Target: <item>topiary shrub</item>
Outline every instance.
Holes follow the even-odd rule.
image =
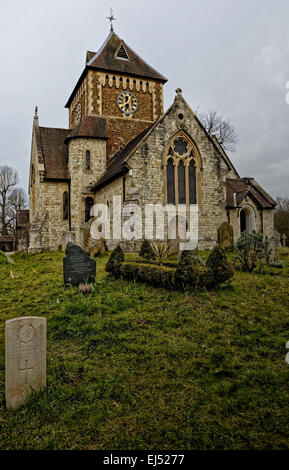
[[[264,240],[262,235],[255,232],[251,233],[245,231],[241,235],[237,242],[237,257],[241,264],[244,271],[251,272],[257,267],[261,260],[265,258],[267,249],[267,244]]]
[[[124,253],[119,244],[112,252],[108,261],[105,268],[107,272],[116,276],[118,276],[120,272],[121,263],[124,261]]]
[[[144,240],[142,243],[141,248],[139,254],[139,256],[147,260],[151,260],[155,259],[155,255],[150,243],[148,240]]]
[[[166,267],[161,266],[157,266],[145,264],[129,263],[125,262],[121,264],[120,271],[120,275],[123,279],[128,280],[132,280],[140,282],[144,282],[155,287],[162,287],[168,289],[175,289],[174,276],[174,270]]]
[[[233,277],[233,268],[227,257],[225,250],[218,246],[216,246],[212,251],[209,256],[206,265],[207,269],[202,278],[203,286],[209,289],[216,287],[222,284],[228,280]]]
[[[196,264],[196,260],[191,251],[184,250],[181,254],[178,264],[175,271],[175,282],[178,287],[183,289],[188,288],[193,288],[191,289],[197,288],[199,283],[200,277],[200,270]]]

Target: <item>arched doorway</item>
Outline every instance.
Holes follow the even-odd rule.
[[[251,233],[256,230],[256,226],[255,215],[254,210],[250,207],[249,206],[242,209],[241,208],[240,217],[240,233],[242,233],[246,231],[250,233]]]

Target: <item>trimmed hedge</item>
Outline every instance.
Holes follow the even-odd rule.
[[[141,248],[139,254],[140,257],[145,259],[148,260],[154,260],[155,258],[155,254],[153,250],[149,241],[148,240],[144,240],[142,243]]]
[[[176,288],[175,281],[175,271],[169,268],[161,266],[125,262],[121,264],[120,271],[121,277],[126,280],[132,280],[140,282],[144,282],[149,284],[155,287],[161,287],[172,290]]]
[[[113,251],[111,254],[109,259],[106,265],[106,271],[112,274],[117,277],[118,277],[120,273],[119,270],[122,262],[124,262],[124,253],[119,244]]]
[[[212,251],[209,256],[206,265],[207,269],[212,272],[207,272],[207,278],[206,282],[208,283],[207,288],[210,288],[210,284],[213,284],[212,288],[216,286],[224,283],[233,277],[233,267],[232,263],[228,259],[225,250],[220,247],[221,246],[216,246]]]
[[[228,261],[225,252],[221,248],[217,247],[213,250],[208,259],[206,267],[201,265],[202,262],[190,252],[186,251],[183,252],[178,263],[171,263],[172,266],[168,266],[150,263],[142,260],[124,261],[123,252],[119,246],[112,254],[106,266],[106,270],[118,279],[120,277],[126,280],[132,280],[147,283],[155,287],[161,287],[172,290],[193,290],[199,288],[204,288],[210,290],[229,280],[233,275],[232,265]]]

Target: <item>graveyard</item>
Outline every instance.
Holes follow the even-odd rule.
[[[96,258],[96,283],[91,294],[85,296],[74,287],[65,288],[63,284],[63,252],[30,255],[18,253],[13,256],[14,264],[2,262],[0,269],[0,449],[144,449],[288,449],[289,417],[289,367],[285,360],[286,344],[289,340],[289,262],[288,249],[281,249],[279,256],[285,265],[283,269],[268,268],[262,273],[246,273],[236,269],[232,281],[213,291],[171,291],[135,282],[112,278],[105,270],[108,254]],[[47,323],[47,389],[31,393],[24,404],[16,409],[7,409],[5,403],[5,321],[24,316],[43,317]],[[204,259],[208,253],[199,253]]]

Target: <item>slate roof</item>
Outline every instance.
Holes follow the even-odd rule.
[[[39,133],[40,143],[44,166],[45,173],[44,175],[45,179],[60,180],[68,180],[68,147],[65,143],[65,139],[69,134],[71,130],[66,129],[39,127]]]
[[[152,124],[146,129],[141,133],[139,134],[133,139],[123,148],[117,152],[111,160],[107,169],[103,175],[91,189],[92,190],[98,190],[105,185],[109,183],[109,182],[117,177],[121,176],[125,168],[124,165],[128,156],[130,156],[144,137],[149,133],[154,124]]]
[[[88,51],[86,55],[86,66],[71,95],[66,105],[68,108],[83,78],[86,74],[88,70],[99,70],[129,75],[137,77],[151,79],[164,83],[168,82],[166,78],[149,65],[136,53],[114,32],[111,31],[105,42],[97,52]],[[128,55],[129,59],[119,58],[116,55],[121,45],[123,45]]]
[[[226,183],[227,187],[227,207],[232,208],[236,207],[234,201],[234,192],[236,195],[236,203],[238,207],[247,195],[251,197],[256,203],[260,207],[264,209],[274,209],[277,203],[275,202],[253,178],[240,178],[238,179],[228,179]]]
[[[95,138],[107,140],[108,136],[105,117],[103,118],[96,116],[86,116],[74,130],[57,128],[39,127],[36,124],[35,133],[39,162],[44,164],[44,178],[47,180],[55,180],[68,181],[69,179],[68,168],[68,142],[73,139],[78,137]]]
[[[67,136],[65,140],[66,143],[75,138],[82,137],[91,138],[95,138],[107,140],[108,139],[108,135],[106,123],[106,119],[102,117],[94,116],[90,116],[88,115],[83,118],[76,128],[73,129]]]

